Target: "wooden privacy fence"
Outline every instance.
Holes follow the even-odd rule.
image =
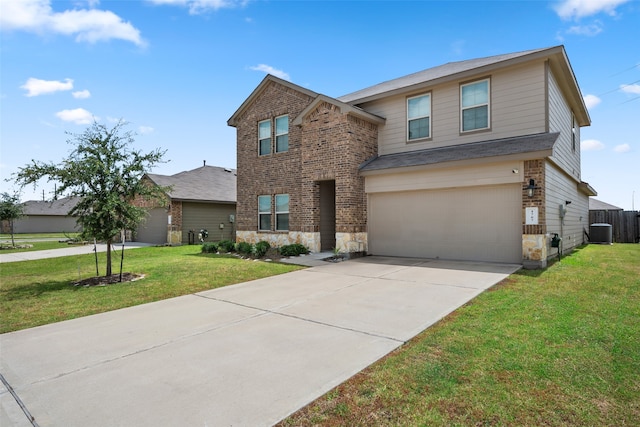
[[[613,242],[618,243],[636,243],[640,242],[640,211],[616,211],[594,210],[589,212],[589,224],[604,223],[612,225],[612,234]]]

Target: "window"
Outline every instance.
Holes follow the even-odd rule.
[[[275,152],[284,152],[288,151],[288,133],[289,129],[288,116],[282,116],[275,119],[276,141],[276,145]]]
[[[266,120],[258,123],[259,128],[259,155],[267,155],[271,153],[271,120]]]
[[[276,231],[285,231],[289,229],[289,195],[287,194],[275,195],[276,213]]]
[[[271,196],[267,195],[262,196],[258,196],[258,213],[259,219],[258,230],[271,230]]]
[[[572,151],[575,152],[576,150],[576,144],[577,132],[575,120],[575,117],[572,113]]]
[[[462,132],[484,129],[489,129],[489,79],[467,84],[461,86],[461,128]]]
[[[429,94],[408,98],[407,101],[407,139],[410,141],[423,138],[430,138],[431,106],[430,94]]]

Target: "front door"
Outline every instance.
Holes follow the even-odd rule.
[[[336,244],[336,239],[335,235],[336,231],[336,220],[335,197],[335,181],[323,181],[319,182],[320,188],[320,230],[321,250],[324,251],[332,250]]]

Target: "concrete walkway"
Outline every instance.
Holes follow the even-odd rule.
[[[371,257],[367,257],[339,263],[330,263],[295,272],[167,300],[1,335],[1,372],[7,385],[0,385],[0,426],[32,426],[19,402],[40,426],[269,426],[281,420],[398,347],[429,326],[517,270],[521,266]]]
[[[94,252],[94,244],[88,244],[86,245],[70,245],[65,248],[54,249],[38,251],[31,251],[11,253],[0,253],[0,263],[15,262],[58,257],[87,254]],[[151,246],[150,244],[135,242],[125,242],[125,249],[130,249]],[[98,252],[106,252],[107,248],[107,244],[97,244],[96,247]],[[119,251],[122,247],[122,244],[115,244],[111,247]]]

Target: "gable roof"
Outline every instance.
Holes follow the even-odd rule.
[[[601,201],[593,198],[591,198],[593,197],[589,198],[589,210],[604,210],[611,211],[609,210],[617,211],[621,211],[624,209]]]
[[[306,117],[308,115],[317,108],[318,104],[325,102],[334,105],[339,108],[342,114],[350,114],[361,118],[373,123],[381,124],[385,123],[386,119],[368,112],[362,109],[326,96],[319,94],[295,119],[292,123],[294,125],[301,126],[303,121]]]
[[[509,66],[533,60],[548,59],[558,81],[563,88],[580,126],[589,126],[590,118],[583,99],[576,79],[563,46],[550,47],[468,60],[448,63],[374,85],[337,98],[343,102],[355,105],[398,94],[406,93],[450,81],[460,80]]]
[[[281,79],[270,74],[268,74],[241,105],[232,116],[228,119],[227,124],[233,127],[237,126],[237,120],[248,106],[258,97],[271,82],[274,82],[305,94],[313,98],[317,97],[319,94],[285,80]]]
[[[74,208],[81,199],[78,197],[66,197],[51,201],[27,201],[23,203],[24,208],[23,213],[27,216],[35,216],[39,215],[50,216],[67,216],[70,210]]]
[[[530,135],[514,137],[435,148],[387,155],[376,157],[360,166],[360,170],[363,174],[390,169],[423,166],[451,162],[494,157],[515,156],[522,158],[537,158],[550,156],[554,145],[560,133],[542,133]]]
[[[236,203],[236,183],[237,177],[236,170],[212,166],[204,166],[193,170],[185,171],[172,175],[147,174],[146,177],[153,181],[156,185],[164,187],[171,187],[168,195],[171,199],[185,201],[217,202],[224,203]]]

